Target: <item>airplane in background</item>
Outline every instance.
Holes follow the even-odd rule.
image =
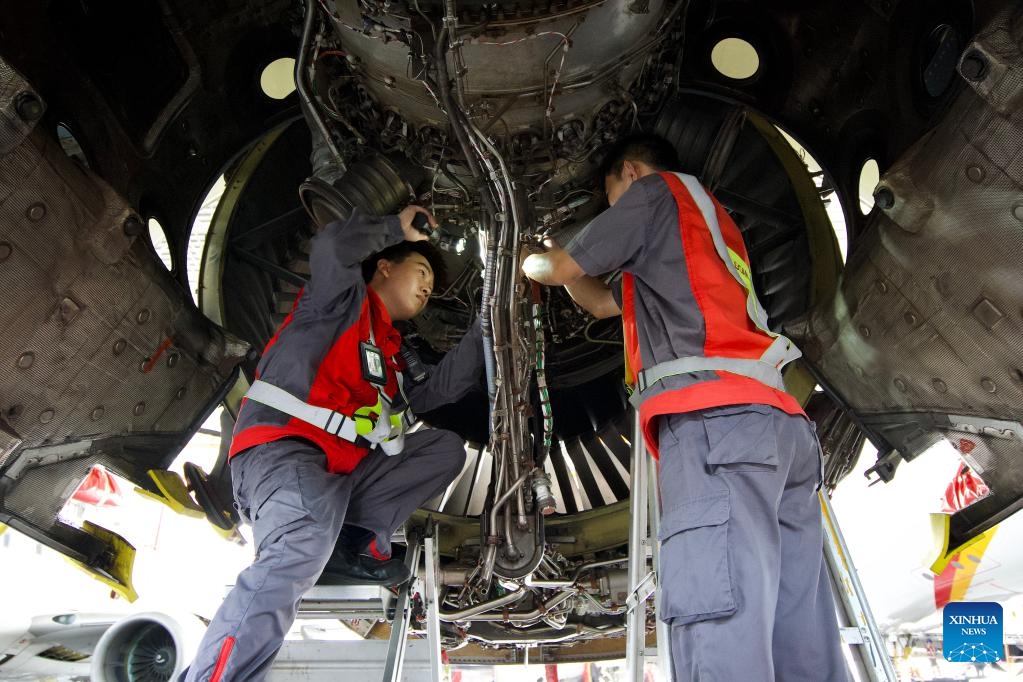
[[[902,595],[900,600],[889,600],[875,606],[878,625],[883,632],[892,634],[925,632],[937,628],[940,632],[942,608],[951,601],[986,601],[1005,602],[1023,595],[1023,544],[1018,539],[1023,536],[1023,516],[1017,514],[981,534],[966,546],[950,550],[943,544],[948,516],[977,502],[990,492],[986,484],[964,462],[949,484],[943,497],[943,510],[930,514],[937,546],[934,560],[928,564],[913,566],[906,570],[906,563],[893,558],[893,567],[890,573],[891,591]],[[1023,635],[1023,630],[1011,633],[1007,630],[1006,635]]]

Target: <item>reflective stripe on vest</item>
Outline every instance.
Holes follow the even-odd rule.
[[[359,408],[352,417],[339,412],[307,403],[278,387],[261,380],[256,380],[246,394],[246,398],[267,406],[301,420],[358,446],[377,445],[388,455],[398,455],[403,449],[405,430],[416,420],[411,409],[391,413],[391,402],[381,393],[376,405]],[[370,416],[374,412],[379,415],[375,420]]]
[[[744,358],[691,356],[665,361],[643,371],[634,365],[631,369],[636,373],[636,390],[629,400],[637,409],[644,399],[647,389],[663,379],[677,375],[701,371],[725,371],[754,379],[781,391],[785,390],[780,370],[788,363],[800,357],[801,353],[789,339],[770,330],[767,323],[767,315],[756,296],[748,263],[741,254],[728,247],[717,220],[716,209],[710,196],[695,177],[680,173],[673,173],[683,184],[696,205],[711,236],[716,252],[728,271],[746,292],[746,314],[759,330],[774,340],[759,358]],[[626,320],[626,326],[635,329],[635,320]]]

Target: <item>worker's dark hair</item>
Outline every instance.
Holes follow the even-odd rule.
[[[434,245],[427,241],[420,241],[414,242],[404,241],[381,250],[366,259],[361,264],[364,281],[368,284],[372,279],[377,269],[377,262],[382,258],[399,264],[413,253],[417,253],[425,257],[433,272],[435,290],[444,287],[446,282],[446,267],[441,252]]]
[[[671,143],[661,136],[650,133],[636,133],[620,139],[611,146],[604,156],[598,169],[600,178],[604,178],[610,175],[620,176],[622,172],[624,161],[641,161],[657,171],[677,170],[679,166],[677,151]]]

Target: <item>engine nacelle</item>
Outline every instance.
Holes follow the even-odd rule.
[[[192,660],[205,629],[201,622],[195,617],[177,620],[163,613],[150,612],[133,615],[117,622],[106,631],[96,646],[92,659],[90,678],[96,682],[125,682],[174,680]]]

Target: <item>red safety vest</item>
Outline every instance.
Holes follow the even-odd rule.
[[[706,334],[701,356],[711,359],[759,360],[780,338],[757,325],[747,307],[758,305],[754,296],[738,281],[714,243],[714,236],[693,196],[679,176],[668,171],[661,174],[678,206],[678,222],[690,286],[705,321]],[[773,406],[791,414],[805,414],[793,396],[754,378],[730,371],[714,370],[718,380],[703,381],[679,389],[664,391],[640,403],[640,418],[647,444],[653,455],[658,456],[657,416],[680,413],[733,404],[761,404]],[[640,334],[635,317],[635,292],[633,275],[627,272],[623,277],[623,317],[627,384],[636,386],[637,376],[644,368],[640,350]],[[739,229],[719,203],[707,194],[712,204],[718,227],[735,267],[745,265],[745,279],[749,280],[749,259]]]
[[[339,336],[321,362],[305,402],[351,416],[360,408],[376,404],[379,399],[377,388],[362,377],[359,343],[370,339],[370,324],[372,319],[374,340],[384,357],[387,365],[388,382],[384,389],[385,394],[392,398],[398,393],[396,372],[401,369],[398,364],[401,341],[400,333],[393,327],[388,313],[379,297],[371,288],[367,287],[367,294],[363,300],[359,318]],[[234,434],[229,455],[233,456],[253,446],[289,437],[299,437],[315,443],[327,456],[328,470],[335,473],[350,473],[370,450],[330,434],[318,427],[294,417],[290,418],[281,426],[261,424],[250,426]],[[268,343],[264,353],[277,342],[281,331],[292,322],[294,308]],[[248,401],[243,399],[242,411]]]

